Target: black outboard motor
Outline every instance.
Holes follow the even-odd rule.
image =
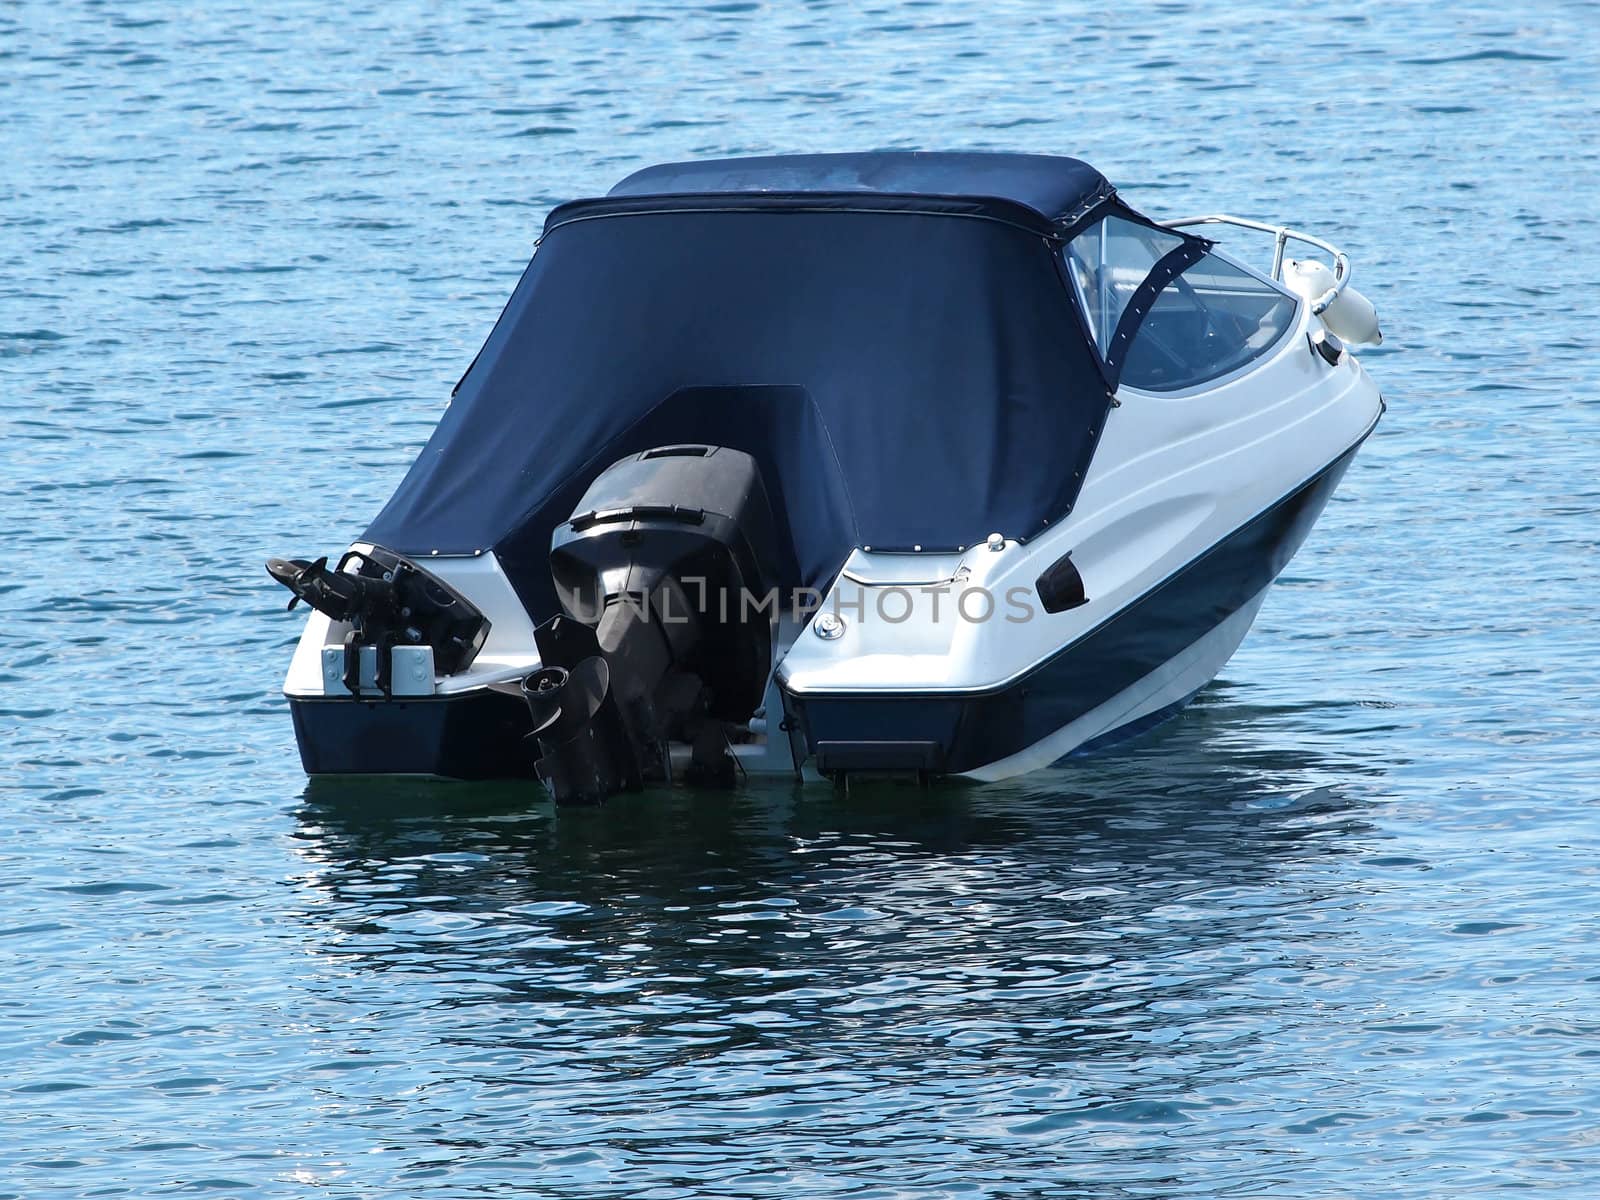
[[[659,447],[619,460],[598,477],[552,540],[550,569],[565,614],[535,630],[543,668],[523,681],[541,755],[537,770],[559,803],[588,803],[651,779],[671,779],[669,739],[691,743],[690,782],[732,784],[736,765],[728,749],[728,725],[746,721],[760,706],[771,666],[774,519],[756,463],[744,452],[702,444]]]

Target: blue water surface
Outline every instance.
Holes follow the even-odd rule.
[[[1592,3],[1460,4],[1362,0],[1302,11],[1266,2],[1056,5],[1003,0],[686,3],[23,3],[0,9],[0,1196],[494,1196],[1400,1197],[1600,1194],[1600,909],[1597,362],[1600,19]],[[875,147],[1013,148],[1084,155],[1159,216],[1220,209],[1296,222],[1345,244],[1389,338],[1364,356],[1391,408],[1238,656],[1184,718],[1116,753],[994,788],[658,792],[559,815],[528,786],[306,783],[278,688],[299,624],[260,567],[266,555],[337,550],[375,513],[426,436],[525,262],[545,211],[652,161],[717,154]]]

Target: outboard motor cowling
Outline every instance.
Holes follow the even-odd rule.
[[[650,449],[614,463],[591,484],[571,518],[554,532],[550,557],[553,581],[565,614],[536,630],[542,663],[571,671],[598,652],[609,676],[594,706],[593,732],[579,738],[571,725],[573,708],[538,737],[542,757],[538,771],[560,802],[593,801],[595,771],[568,758],[604,746],[612,756],[616,786],[671,776],[668,740],[691,743],[691,773],[697,783],[732,782],[734,763],[728,752],[726,726],[747,720],[760,705],[771,669],[773,518],[759,470],[749,454],[703,444]],[[536,726],[540,726],[537,674],[524,683]],[[573,682],[544,680],[543,690],[570,690]]]

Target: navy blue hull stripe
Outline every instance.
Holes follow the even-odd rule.
[[[308,775],[343,774],[420,774],[463,779],[532,778],[535,755],[524,742],[532,727],[527,708],[520,698],[485,689],[457,696],[411,700],[289,699],[304,769]]]

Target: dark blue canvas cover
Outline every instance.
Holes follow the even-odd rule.
[[[906,152],[816,154],[718,159],[656,165],[630,174],[611,189],[609,196],[681,194],[831,193],[986,198],[1024,207],[1053,224],[1070,221],[1113,192],[1109,182],[1089,164],[1067,157],[991,152]]]
[[[617,197],[566,205],[552,213],[539,249],[441,423],[365,538],[405,553],[464,553],[493,548],[535,618],[555,612],[546,561],[551,536],[601,469],[626,454],[666,443],[703,441],[746,450],[760,463],[780,527],[779,586],[825,586],[853,547],[934,550],[974,544],[992,531],[1027,538],[1070,510],[1109,407],[1110,390],[1085,334],[1048,230],[1060,220],[1012,197],[978,191],[963,199],[841,191]]]

